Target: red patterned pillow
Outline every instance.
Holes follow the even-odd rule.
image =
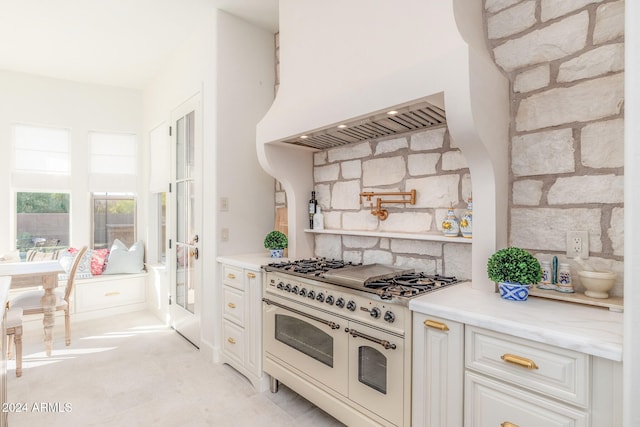
[[[105,264],[109,254],[109,249],[93,249],[91,256],[91,271],[93,275],[100,275],[104,272]]]

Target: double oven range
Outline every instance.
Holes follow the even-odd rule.
[[[457,283],[455,278],[427,274],[379,264],[355,265],[341,261],[314,258],[289,262],[273,263],[263,267],[265,273],[263,296],[263,370],[271,376],[271,390],[276,392],[279,380],[315,404],[350,426],[366,425],[410,426],[411,413],[411,340],[412,316],[407,304],[411,298]]]

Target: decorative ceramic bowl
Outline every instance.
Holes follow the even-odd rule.
[[[530,285],[524,285],[517,283],[500,282],[498,285],[500,294],[503,299],[515,301],[524,301],[528,298]]]
[[[617,275],[615,272],[605,271],[578,271],[578,275],[581,283],[585,288],[585,295],[589,297],[604,299],[609,297],[608,292],[613,286],[615,283]]]

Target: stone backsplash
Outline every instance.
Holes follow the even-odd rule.
[[[451,205],[459,216],[466,210],[466,200],[471,197],[471,179],[465,158],[450,138],[446,127],[439,127],[390,139],[378,139],[317,152],[314,155],[314,189],[324,215],[325,228],[331,229],[374,232],[391,232],[442,235],[441,223]],[[341,259],[355,262],[391,264],[423,271],[470,278],[470,243],[427,241],[379,237],[319,234],[315,236],[315,255]],[[364,191],[389,192],[405,192],[416,188],[416,204],[385,205],[390,215],[384,222],[370,212],[370,203],[363,199],[361,204],[359,194]]]
[[[488,43],[493,53],[495,62],[511,80],[511,185],[509,243],[529,250],[541,259],[549,259],[555,255],[565,262],[566,232],[572,230],[588,230],[590,258],[585,262],[601,268],[612,269],[618,273],[618,283],[611,293],[620,296],[623,288],[624,152],[623,118],[624,114],[624,1],[582,0],[563,1],[547,0],[485,0],[485,17]],[[575,271],[578,266],[573,260],[568,260]]]

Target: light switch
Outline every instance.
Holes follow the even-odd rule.
[[[229,210],[229,201],[228,197],[221,197],[220,199],[220,203],[219,208],[221,212],[225,212]]]
[[[227,228],[222,228],[221,230],[220,237],[220,241],[225,242],[229,240],[229,229]]]

